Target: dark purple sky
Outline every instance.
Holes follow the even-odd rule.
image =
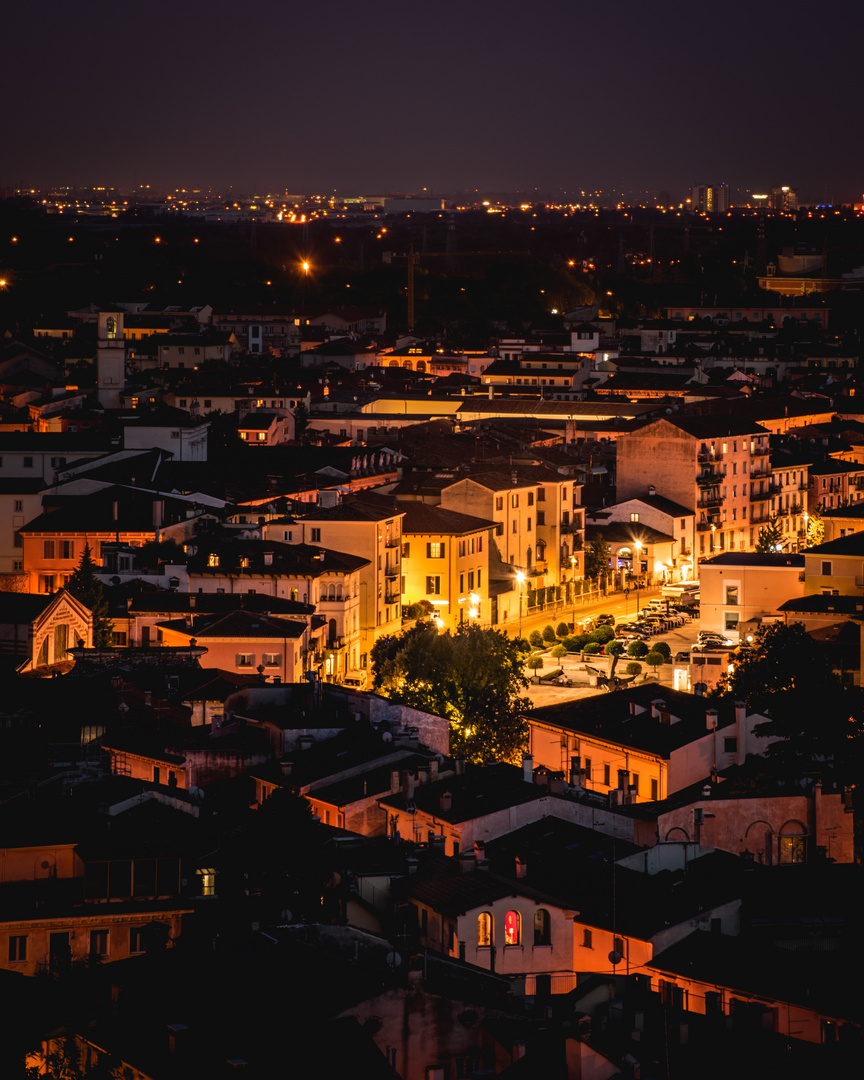
[[[4,10],[4,102],[0,133],[0,185],[92,184],[179,186],[376,194],[385,190],[528,189],[554,190],[664,188],[678,194],[692,183],[722,181],[755,191],[780,182],[798,187],[803,199],[860,198],[864,185],[859,58],[864,16],[854,0],[770,4],[760,1],[584,4],[576,0],[445,0],[435,4],[388,0],[309,2],[157,0],[151,2],[14,0]]]

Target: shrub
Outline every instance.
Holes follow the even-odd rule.
[[[551,651],[551,655],[556,659],[560,659],[567,655],[568,650],[564,644],[559,643],[554,646]]]
[[[645,656],[645,662],[656,671],[656,669],[664,664],[666,659],[663,654],[663,653],[654,648]]]
[[[586,654],[593,655],[600,654],[601,646],[598,642],[590,641],[584,645],[583,652]]]
[[[670,661],[672,656],[672,650],[668,643],[664,641],[653,643],[652,651],[660,652],[664,657],[665,661]]]
[[[624,642],[618,639],[608,642],[605,648],[606,653],[612,655],[622,655],[625,651],[626,647]]]
[[[646,656],[649,650],[647,644],[641,640],[637,640],[630,642],[627,648],[627,655],[636,659]]]
[[[636,676],[642,673],[642,665],[635,661],[630,661],[626,667],[626,674]]]
[[[530,632],[528,639],[532,647],[538,648],[542,648],[544,644],[543,636],[540,631],[535,629]]]
[[[562,643],[564,644],[568,652],[576,652],[582,649],[581,635],[569,635],[564,638]]]
[[[544,666],[544,660],[542,656],[538,654],[533,654],[527,658],[526,665],[536,673],[540,669]]]
[[[547,624],[542,631],[542,639],[547,642],[552,643],[556,642],[557,636],[554,628],[551,624]]]
[[[589,636],[590,640],[602,645],[614,639],[615,635],[614,630],[611,626],[604,624],[595,629]]]
[[[570,633],[570,629],[567,623],[562,621],[558,625],[556,632],[557,636],[562,639],[567,637]]]

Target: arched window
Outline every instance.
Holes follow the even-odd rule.
[[[526,552],[526,567],[530,568],[533,563],[533,554],[532,549],[529,545]]]
[[[550,945],[550,920],[548,911],[545,909],[537,909],[534,916],[534,946]]]
[[[804,863],[806,859],[806,829],[801,822],[793,820],[784,824],[780,831],[778,854],[778,860],[780,864]]]
[[[511,910],[506,913],[505,919],[504,940],[505,946],[521,945],[521,917],[519,911]]]
[[[493,922],[492,915],[488,912],[483,912],[478,917],[478,936],[477,941],[478,947],[491,947],[493,942]]]
[[[546,559],[546,545],[544,541],[538,540],[536,547],[536,557],[538,561],[542,561]]]

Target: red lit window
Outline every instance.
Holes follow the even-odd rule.
[[[506,913],[505,920],[505,946],[510,945],[519,945],[521,942],[521,921],[519,912],[511,910]]]

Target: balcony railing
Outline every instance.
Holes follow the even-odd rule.
[[[723,473],[711,473],[705,472],[696,477],[697,486],[706,487],[717,486],[723,478]]]
[[[777,489],[769,486],[765,491],[755,491],[751,486],[750,497],[750,501],[752,502],[769,500],[778,493]]]
[[[751,451],[751,456],[762,456],[770,454],[770,445],[756,445]]]
[[[384,599],[386,604],[401,603],[401,592],[397,591],[395,592],[386,592]]]
[[[716,452],[703,452],[697,453],[697,461],[700,463],[710,463],[722,461],[723,457],[722,452],[718,451]]]
[[[724,497],[718,493],[712,495],[704,496],[696,503],[696,508],[700,510],[712,508],[720,507],[724,501]]]

